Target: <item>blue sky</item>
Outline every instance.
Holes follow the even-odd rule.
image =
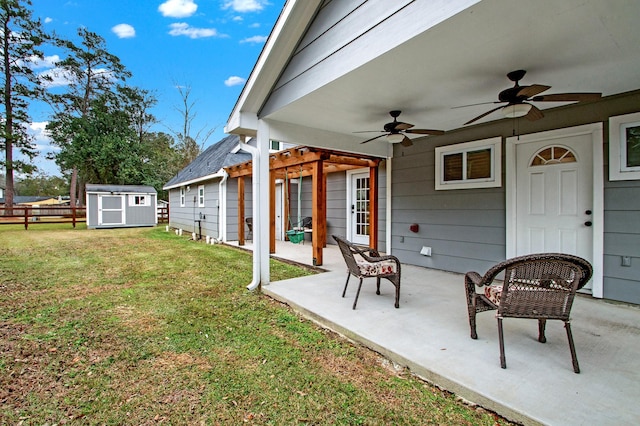
[[[193,110],[197,115],[192,124],[192,136],[202,130],[203,134],[216,127],[206,146],[216,142],[222,138],[224,125],[286,0],[32,0],[33,16],[42,20],[45,30],[54,31],[61,36],[78,42],[76,32],[79,26],[99,34],[105,39],[108,50],[119,58],[133,75],[128,84],[152,91],[158,99],[158,104],[152,112],[160,122],[152,130],[169,132],[181,129],[182,119],[179,111],[181,100],[177,85],[191,87],[190,101],[195,103]],[[60,174],[55,164],[44,159],[44,154],[53,150],[42,131],[50,115],[50,110],[40,106],[32,109],[32,129],[41,154],[36,160],[36,165],[47,174]],[[51,72],[53,64],[59,52],[49,48],[45,53],[47,59],[41,65],[40,72]]]

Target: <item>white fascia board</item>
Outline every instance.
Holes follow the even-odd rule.
[[[235,134],[253,137],[257,137],[257,128],[258,118],[256,112],[239,112],[231,115],[227,123],[224,128],[224,132],[228,134]]]
[[[168,186],[164,186],[162,190],[168,190],[176,188],[201,182],[217,178],[221,178],[224,177],[224,171],[222,170],[213,174],[193,179],[188,181],[180,182],[176,184]]]
[[[227,121],[224,131],[229,134],[255,135],[257,131],[258,115],[259,110],[264,104],[282,71],[286,66],[298,43],[323,0],[288,0],[285,4],[241,93]]]

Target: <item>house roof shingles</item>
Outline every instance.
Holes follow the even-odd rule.
[[[251,155],[242,151],[235,153],[230,152],[239,144],[240,140],[239,136],[235,135],[230,135],[209,147],[204,151],[192,162],[184,168],[165,184],[164,189],[174,187],[187,182],[193,182],[212,175],[229,166],[245,162],[251,159]]]

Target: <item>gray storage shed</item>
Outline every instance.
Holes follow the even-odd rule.
[[[153,226],[157,225],[157,192],[152,186],[136,185],[116,185],[86,184],[87,208],[87,228],[100,228],[131,227]]]

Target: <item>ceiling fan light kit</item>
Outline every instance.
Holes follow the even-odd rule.
[[[517,104],[508,105],[502,108],[502,113],[505,118],[516,118],[526,116],[530,111],[533,105],[525,103]]]
[[[405,136],[399,133],[391,133],[387,135],[386,138],[388,142],[393,144],[402,142],[403,141]]]

